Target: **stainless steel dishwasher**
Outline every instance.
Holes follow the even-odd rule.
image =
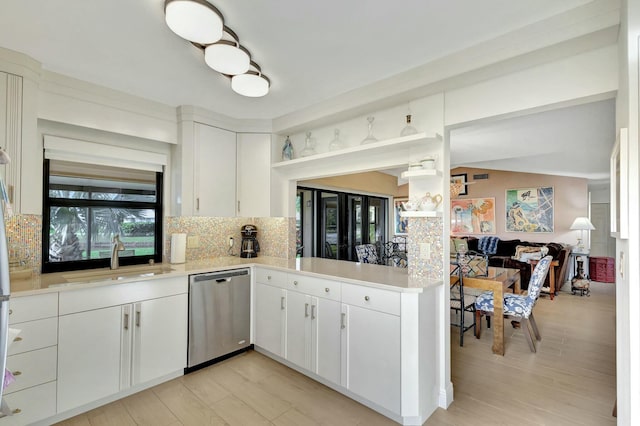
[[[249,269],[233,270],[191,275],[189,279],[189,332],[187,372],[191,371],[209,364],[215,360],[243,350],[250,346],[250,274]]]

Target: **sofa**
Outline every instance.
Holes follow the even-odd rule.
[[[489,252],[483,251],[480,247],[486,247],[486,244],[482,244],[479,238],[471,236],[461,237],[451,237],[450,245],[451,247],[451,253],[453,256],[463,243],[463,249],[488,254],[489,266],[520,269],[521,285],[522,290],[527,289],[531,275],[531,266],[526,259],[533,258],[533,253],[539,254],[542,247],[548,248],[548,254],[558,261],[558,265],[555,269],[555,274],[556,292],[560,289],[564,281],[567,262],[571,247],[567,247],[560,243],[543,243],[522,241],[518,239],[508,240],[501,240],[493,237],[493,247]],[[548,291],[550,287],[548,275],[542,288]],[[514,257],[518,251],[519,256],[515,259]]]

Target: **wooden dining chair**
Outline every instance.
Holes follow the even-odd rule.
[[[488,259],[486,255],[473,252],[466,252],[464,253],[457,253],[455,262],[453,263],[454,267],[451,274],[457,276],[457,280],[450,286],[450,309],[455,312],[455,321],[450,324],[460,329],[460,346],[463,346],[463,341],[464,333],[472,328],[474,329],[474,334],[477,334],[476,328],[477,320],[475,314],[475,300],[482,290],[472,289],[465,289],[464,284],[464,277],[488,276]],[[472,323],[465,326],[465,312],[470,312],[472,315]]]
[[[503,305],[503,309],[504,317],[520,321],[523,326],[521,328],[526,329],[525,336],[532,352],[536,352],[536,347],[533,338],[540,342],[541,338],[533,313],[533,308],[540,294],[541,289],[549,270],[550,265],[553,259],[552,256],[546,256],[537,264],[531,276],[527,294],[521,295],[508,293],[504,294]],[[481,330],[481,322],[480,320],[482,315],[493,315],[494,307],[493,292],[486,292],[477,297],[475,301],[475,306],[476,338],[480,338]]]

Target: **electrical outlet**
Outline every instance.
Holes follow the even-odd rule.
[[[420,258],[423,259],[430,259],[431,255],[430,250],[430,244],[428,243],[420,243]]]
[[[231,236],[228,237],[228,242],[229,248],[233,248],[234,244],[234,238]]]
[[[199,236],[195,235],[193,236],[188,236],[187,241],[187,248],[193,249],[195,248],[199,248]]]

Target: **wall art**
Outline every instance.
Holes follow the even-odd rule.
[[[529,187],[531,188],[511,189],[507,189],[505,198],[506,216],[506,232],[512,232],[539,233],[550,233],[554,232],[554,208],[553,187]]]
[[[496,234],[495,209],[495,198],[471,198],[469,199],[451,200],[451,233],[455,235],[480,234]]]

